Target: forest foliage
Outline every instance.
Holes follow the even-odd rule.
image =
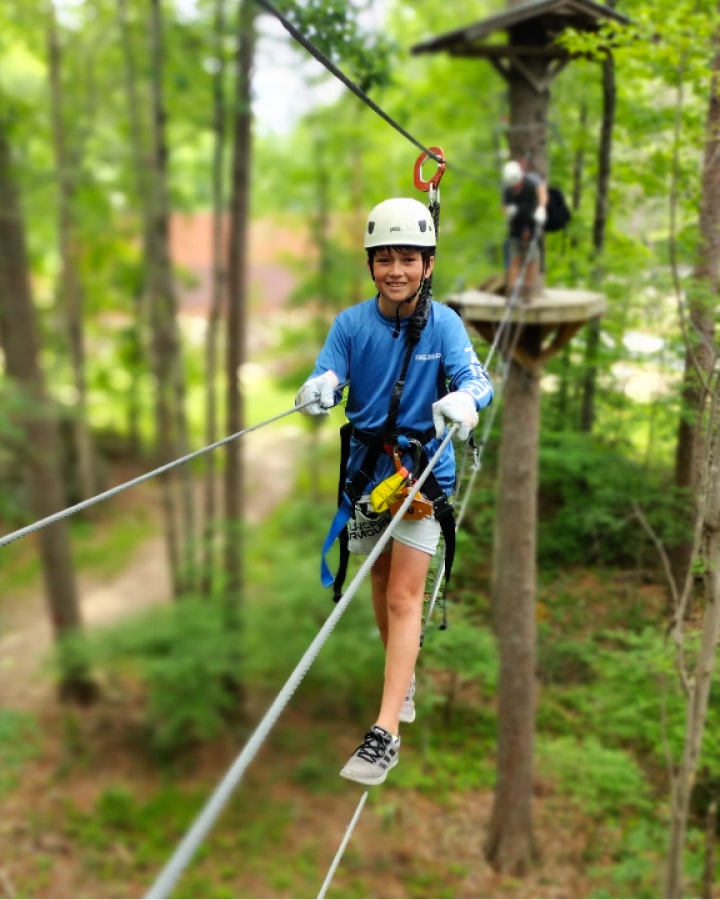
[[[664,583],[656,546],[638,521],[638,507],[661,542],[679,540],[681,496],[670,489],[681,406],[680,390],[686,344],[681,315],[697,288],[691,277],[698,251],[702,164],[718,10],[715,3],[624,0],[615,4],[632,25],[600,36],[614,51],[617,92],[607,235],[598,259],[592,240],[602,102],[598,40],[570,32],[565,39],[579,56],[553,82],[549,126],[549,180],[573,200],[573,218],[565,231],[547,236],[547,283],[604,292],[610,302],[601,323],[595,424],[591,435],[579,428],[586,362],[583,333],[547,366],[543,379],[540,470],[538,679],[542,686],[537,735],[538,770],[596,826],[585,844],[592,896],[655,896],[667,817],[667,753],[680,754],[684,724],[682,695],[667,642],[668,608],[645,588]],[[110,0],[74,0],[49,4],[13,0],[0,6],[0,117],[7,135],[24,219],[42,368],[54,414],[67,435],[78,412],[69,341],[63,321],[61,197],[69,189],[73,250],[84,301],[88,422],[100,448],[102,485],[108,485],[115,459],[127,459],[131,419],[136,415],[141,444],[133,461],[148,466],[155,458],[154,371],[136,339],[137,299],[148,276],[118,6]],[[277,257],[292,274],[293,292],[280,316],[267,309],[261,279],[249,283],[248,328],[263,335],[244,372],[248,424],[289,408],[333,314],[371,291],[359,240],[367,210],[386,195],[415,195],[411,170],[420,150],[348,90],[332,93],[330,76],[258,8],[254,78],[277,57],[298,70],[297,97],[310,90],[334,97],[295,114],[271,92],[254,97],[249,220],[292,230],[303,250],[278,250]],[[317,499],[317,524],[302,504],[289,504],[249,537],[246,554],[250,600],[242,613],[243,652],[240,666],[223,605],[191,591],[182,604],[95,636],[82,651],[111,682],[142,685],[141,742],[158,765],[170,765],[203,742],[243,731],[233,714],[238,678],[262,693],[277,690],[328,611],[318,599],[315,562],[334,497],[335,445],[305,432],[296,440],[322,462],[317,484],[299,468],[297,494]],[[436,297],[479,284],[503,268],[499,173],[507,152],[507,87],[485,61],[411,53],[414,43],[505,9],[500,1],[351,3],[316,0],[277,5],[366,94],[423,146],[442,146],[449,164],[442,181],[438,260],[433,280]],[[497,657],[488,598],[492,535],[498,426],[489,437],[470,522],[458,538],[458,568],[447,633],[432,634],[422,655],[421,710],[434,727],[421,763],[406,766],[401,787],[440,795],[444,789],[425,762],[451,773],[456,791],[480,791],[493,785],[493,754],[488,749],[470,767],[458,748],[471,739],[491,746],[496,732]],[[226,3],[227,27],[218,43],[213,2],[164,2],[168,202],[172,217],[208,215],[213,204],[214,76],[221,68],[228,99],[234,97],[237,4]],[[354,605],[351,628],[338,631],[298,696],[314,716],[334,706],[341,717],[367,706],[380,662],[380,648],[357,637],[371,628],[367,602]],[[19,477],[17,411],[27,412],[27,398],[4,371],[0,377],[0,515],[6,532],[28,520],[28,491]],[[688,839],[688,872],[698,890],[707,863],[701,828],[717,793],[718,710],[711,703]],[[94,811],[109,827],[133,834],[148,855],[131,866],[137,879],[161,864],[168,848],[153,834],[147,847],[137,799],[109,785]],[[40,744],[33,717],[4,708],[0,713],[0,793],[12,790]],[[181,331],[189,435],[194,448],[204,441],[206,361],[195,333]],[[138,64],[143,127],[149,130],[152,59],[146,4],[128,1],[125,13]],[[62,51],[64,161],[59,170],[47,43],[52,16]],[[309,753],[292,777],[321,791],[326,779],[323,760]],[[75,558],[93,563],[85,541],[94,526],[80,519],[71,523]],[[93,842],[82,810],[71,810],[66,839]],[[71,460],[63,467],[67,503],[80,497]],[[196,286],[191,272],[175,268],[180,295]],[[10,593],[16,548],[3,547]],[[187,798],[161,799],[187,816]],[[697,658],[696,636],[691,632],[686,655]],[[228,196],[231,176],[226,164],[222,188]],[[229,99],[225,124],[238,112]]]

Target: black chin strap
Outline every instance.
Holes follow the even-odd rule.
[[[396,310],[395,319],[395,326],[392,335],[393,339],[399,337],[400,331],[400,307],[405,303],[411,303],[420,293],[425,282],[424,272],[423,276],[417,289],[407,298],[399,303]]]

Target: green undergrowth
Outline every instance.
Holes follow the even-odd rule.
[[[36,718],[31,714],[12,709],[4,709],[0,707],[0,798],[16,784],[21,774],[24,765],[38,754],[41,746],[40,733]]]
[[[677,759],[683,736],[684,706],[664,628],[663,593],[620,567],[541,567],[537,607],[537,709],[535,776],[555,811],[577,823],[577,868],[586,873],[589,897],[659,897],[668,831],[667,747]],[[247,535],[246,600],[238,629],[228,628],[222,597],[184,601],[102,630],[93,640],[94,661],[116,692],[133,685],[134,722],[142,724],[135,746],[149,749],[158,772],[188,771],[201,748],[230,740],[240,748],[290,677],[333,611],[332,592],[319,583],[320,549],[333,514],[333,465],[334,443],[321,443],[315,502],[309,514],[305,498],[310,484]],[[253,767],[182,880],[178,896],[241,896],[242,885],[262,886],[272,896],[309,896],[316,892],[328,863],[327,848],[305,823],[307,809],[336,802],[348,789],[336,772],[376,714],[384,657],[372,615],[368,582],[363,580],[345,612],[317,651],[259,754],[258,765],[274,765],[282,796],[254,794]],[[447,600],[448,629],[440,630],[437,616],[428,627],[418,664],[417,722],[404,730],[401,762],[382,791],[371,792],[370,806],[391,841],[402,832],[402,796],[413,793],[441,810],[492,791],[496,772],[499,661],[489,602],[487,495],[458,546],[453,586]],[[119,893],[123,875],[109,846],[126,845],[136,879],[152,876],[213,784],[145,792],[131,786],[107,787],[91,812],[68,806],[66,832]],[[466,873],[462,866],[405,867],[381,847],[372,866],[400,872],[408,896],[458,896]],[[373,890],[364,856],[351,844],[344,856],[335,896],[368,896]],[[709,797],[717,780],[720,722],[714,689],[698,779]],[[687,846],[688,883],[699,891],[706,801],[693,804]],[[571,518],[545,524],[547,545],[560,545]],[[253,711],[249,718],[237,717],[240,686]],[[361,564],[353,559],[345,586],[352,584]],[[688,659],[697,651],[690,639]]]

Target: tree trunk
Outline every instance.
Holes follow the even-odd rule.
[[[498,495],[494,584],[496,595],[494,599],[500,658],[498,709],[499,731],[497,756],[498,770],[489,838],[486,847],[486,858],[496,870],[517,876],[526,872],[533,862],[535,849],[532,821],[532,796],[536,690],[535,670],[536,636],[535,602],[536,566],[537,467],[540,415],[539,373],[530,373],[512,361],[504,391],[502,435],[499,452]]]
[[[228,304],[226,365],[227,387],[227,432],[233,434],[243,429],[244,420],[241,372],[246,356],[247,283],[247,254],[251,164],[251,79],[254,50],[254,3],[244,0],[239,7],[237,48],[235,68],[235,112],[233,122],[233,154],[230,217],[230,237],[228,271]],[[229,620],[235,624],[243,593],[243,550],[244,474],[242,441],[227,444],[225,480],[225,516],[226,532],[225,555],[225,584]]]
[[[720,263],[720,97],[718,93],[720,66],[720,53],[715,52],[707,121],[699,221],[699,243],[692,287],[688,291],[689,328],[687,328],[684,372],[681,396],[681,410],[676,448],[674,480],[678,493],[682,494],[681,508],[686,511],[690,531],[697,514],[697,498],[704,449],[702,441],[703,427],[702,420],[707,398],[707,381],[711,375],[715,359],[713,348],[715,311],[717,303]],[[685,539],[672,546],[669,553],[674,581],[678,590],[684,589],[692,561],[692,541]]]
[[[150,187],[152,165],[147,145],[147,138],[141,123],[140,112],[143,106],[137,84],[136,68],[127,9],[127,0],[117,0],[118,22],[122,45],[125,85],[130,135],[130,146],[136,197],[142,224],[142,241],[143,257],[147,262],[152,256]],[[137,363],[129,373],[131,378],[128,400],[128,428],[130,448],[138,454],[142,448],[140,425],[141,402],[140,397],[140,382],[141,366],[147,356],[145,334],[149,301],[146,275],[144,284],[133,298],[134,304],[134,327],[131,333],[132,348],[130,355]]]
[[[676,484],[682,478],[690,489],[692,518],[688,522],[688,530],[694,537],[687,546],[676,547],[672,573],[679,602],[674,619],[676,644],[682,648],[688,598],[691,586],[687,575],[693,551],[701,534],[700,551],[703,563],[705,604],[698,660],[691,678],[682,668],[682,654],[679,654],[679,673],[687,692],[687,707],[685,741],[681,761],[672,778],[670,838],[666,873],[665,896],[671,898],[683,896],[683,859],[689,804],[704,732],[709,697],[720,629],[720,384],[714,370],[716,358],[712,343],[714,337],[713,314],[720,270],[720,99],[717,92],[720,85],[720,32],[715,32],[713,70],[707,119],[700,220],[700,237],[689,316],[699,338],[698,344],[686,343],[686,367],[683,397],[687,410],[694,415],[693,421],[681,421],[676,462]],[[708,396],[713,400],[710,416],[704,414]]]
[[[612,156],[612,138],[616,109],[615,63],[612,54],[607,54],[603,61],[602,70],[603,111],[598,157],[598,169],[596,198],[593,228],[593,254],[596,261],[597,278],[601,277],[601,258],[604,248],[609,202],[609,190]],[[600,321],[596,319],[588,323],[586,332],[585,363],[581,409],[580,431],[589,433],[593,431],[595,416],[595,398],[597,386],[597,359],[600,341]]]
[[[225,31],[225,17],[224,0],[215,0],[214,53],[217,64],[213,79],[214,123],[214,147],[212,172],[213,210],[212,254],[213,260],[212,297],[206,332],[206,369],[205,373],[206,389],[206,444],[213,444],[217,439],[217,403],[218,334],[226,283],[226,272],[224,262],[223,226],[225,211],[224,171],[225,165],[226,109],[224,86],[225,72],[225,60],[223,44]],[[211,595],[215,568],[215,542],[217,511],[217,458],[214,452],[205,454],[204,466],[203,555],[201,582],[201,591],[206,596]]]
[[[158,446],[161,462],[165,463],[188,452],[188,446],[184,383],[177,317],[177,304],[169,245],[169,207],[167,181],[168,157],[165,128],[166,114],[162,84],[164,61],[161,0],[151,0],[152,117],[153,177],[150,237],[152,253],[149,261],[149,281],[152,308],[153,354],[156,379],[156,421]],[[164,485],[163,503],[165,512],[169,555],[176,598],[193,585],[195,572],[194,511],[191,467],[183,466],[160,477]]]
[[[682,880],[683,861],[689,804],[702,744],[720,630],[720,384],[716,381],[713,413],[709,432],[712,436],[712,443],[707,454],[703,477],[703,488],[707,491],[702,518],[702,544],[701,553],[704,563],[704,592],[706,601],[697,662],[690,677],[682,670],[680,675],[687,688],[686,724],[683,751],[680,763],[672,777],[670,833],[664,896],[668,898],[680,898],[684,896]],[[677,615],[675,619],[675,639],[678,644],[683,643],[685,623],[683,615]]]
[[[33,515],[38,521],[64,508],[64,497],[59,469],[59,448],[57,420],[53,417],[40,366],[37,330],[30,284],[25,235],[19,200],[12,178],[10,149],[4,122],[0,117],[0,333],[7,374],[19,386],[26,403],[18,418],[24,441],[21,456]],[[82,654],[80,641],[82,628],[67,521],[63,519],[38,531],[48,610],[61,661],[59,692],[61,699],[84,703],[95,698],[97,690]]]
[[[64,108],[61,73],[61,51],[58,39],[54,7],[50,2],[47,12],[48,29],[47,34],[52,125],[58,189],[58,233],[61,268],[58,290],[61,312],[65,320],[76,397],[72,429],[76,459],[73,468],[79,500],[96,494],[97,485],[93,445],[87,410],[86,356],[85,351],[83,291],[79,271],[77,242],[75,236],[72,210],[74,195],[74,180],[71,174],[71,161],[67,153],[64,122]]]
[[[578,144],[573,155],[572,191],[571,192],[571,207],[574,214],[579,212],[581,203],[585,162],[587,123],[587,105],[584,101],[580,103],[579,120],[579,128],[580,136]],[[577,243],[573,241],[573,247]]]
[[[535,612],[536,566],[537,466],[540,415],[539,366],[531,372],[508,358],[509,371],[504,391],[503,419],[498,478],[498,499],[493,557],[493,614],[500,652],[497,777],[489,835],[485,850],[487,861],[498,871],[518,876],[529,870],[536,854],[532,817],[532,797],[536,691],[535,672],[536,638]],[[511,157],[524,160],[529,169],[548,179],[547,126],[549,100],[548,61],[530,53],[522,58],[522,67],[514,66],[508,78],[510,108],[508,141]],[[526,45],[537,46],[550,37],[531,29],[514,29],[512,42],[518,52]],[[541,336],[537,326],[523,326],[520,338],[529,357],[539,354]],[[508,9],[522,4],[523,0],[508,0]]]

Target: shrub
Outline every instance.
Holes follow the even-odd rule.
[[[185,600],[172,606],[159,609],[100,633],[93,646],[98,664],[123,666],[138,674],[148,693],[145,721],[149,733],[151,750],[162,755],[171,755],[197,741],[211,738],[217,735],[237,708],[238,659],[237,634],[226,627],[225,611],[219,603]]]
[[[37,754],[39,750],[39,732],[37,722],[32,715],[16,710],[0,708],[0,796],[15,784],[25,762]]]

